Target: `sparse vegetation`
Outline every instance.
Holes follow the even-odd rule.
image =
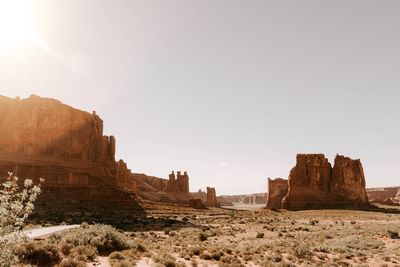
[[[299,266],[327,266],[381,264],[395,265],[400,263],[400,254],[396,249],[400,244],[398,223],[400,214],[387,215],[380,213],[352,211],[312,211],[273,213],[265,211],[258,211],[256,220],[252,211],[235,211],[223,210],[211,210],[197,213],[194,225],[190,215],[185,214],[188,227],[176,227],[182,220],[177,214],[168,224],[167,229],[160,228],[156,230],[151,227],[133,229],[129,232],[123,232],[110,226],[82,224],[81,228],[54,235],[43,241],[32,241],[42,257],[47,257],[48,261],[61,266],[84,266],[87,262],[94,261],[98,255],[106,256],[113,267],[135,266],[138,261],[143,260],[156,266],[205,266],[209,265],[228,266]],[[20,247],[21,258],[27,263],[35,264],[35,261],[27,261],[26,252]],[[29,242],[24,246],[30,247]]]
[[[16,263],[17,258],[13,250],[14,245],[22,241],[23,236],[21,230],[27,217],[33,212],[34,207],[34,203],[40,193],[40,186],[43,181],[41,178],[38,185],[34,185],[31,179],[26,179],[23,183],[23,187],[20,188],[18,177],[12,175],[10,172],[4,183],[0,187],[0,266],[10,266]]]

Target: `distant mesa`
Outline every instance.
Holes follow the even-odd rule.
[[[232,195],[226,195],[218,196],[217,198],[221,206],[231,206],[235,204],[243,205],[265,205],[267,202],[267,193],[256,193],[252,194]]]
[[[370,207],[365,187],[365,181],[364,172],[360,160],[354,160],[344,156],[336,155],[335,162],[333,169],[324,154],[298,154],[295,167],[290,172],[288,180],[273,180],[269,179],[269,186],[270,194],[267,208],[276,210],[281,202],[281,208],[291,210],[314,209],[336,209],[343,208],[364,209]],[[286,195],[282,197],[284,190],[286,182],[288,189]]]
[[[367,191],[368,199],[369,199],[371,203],[375,203],[380,204],[395,206],[400,206],[400,187],[385,187],[381,188],[369,188],[365,191]]]

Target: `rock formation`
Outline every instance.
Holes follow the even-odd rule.
[[[189,194],[189,178],[187,172],[185,171],[183,175],[182,175],[180,171],[177,172],[177,178],[173,170],[172,172],[169,176],[169,178],[164,190],[166,192],[174,193]]]
[[[130,169],[128,169],[127,164],[122,160],[118,160],[120,161],[116,163],[117,167],[116,180],[117,178],[117,185],[121,188],[128,191],[133,193],[137,192],[137,186],[136,182],[133,178],[132,175],[133,175]]]
[[[323,154],[298,154],[296,165],[290,172],[288,193],[282,201],[282,208],[295,210],[304,209],[346,208],[364,208],[369,207],[369,204],[365,189],[365,181],[364,174],[360,160],[353,160],[349,158],[337,155],[335,161],[335,165],[332,170],[331,165]]]
[[[331,194],[337,195],[344,199],[348,202],[355,204],[357,206],[362,206],[367,203],[369,203],[365,187],[366,185],[364,173],[362,165],[360,159],[353,160],[348,157],[337,155],[335,158],[334,166],[332,172]]]
[[[55,158],[62,158],[86,160],[92,161],[115,160],[115,137],[103,136],[103,121],[95,113],[91,114],[73,108],[53,99],[41,98],[32,94],[28,99],[19,100],[0,96],[0,127],[2,134],[0,141],[0,152],[15,153],[34,156],[49,156]]]
[[[135,203],[135,196],[130,193],[135,191],[136,186],[134,181],[129,178],[131,174],[126,165],[123,161],[115,162],[115,137],[103,136],[103,121],[93,112],[92,114],[72,108],[54,99],[42,98],[33,95],[27,99],[13,99],[0,96],[0,177],[4,177],[11,171],[21,178],[31,178],[36,182],[40,176],[45,179],[43,190],[35,210],[36,214],[52,216],[52,220],[59,218],[83,217],[88,218],[96,217],[107,219],[105,214],[117,213],[121,216],[129,216],[139,210],[139,206]]]
[[[282,202],[283,198],[287,195],[288,191],[288,180],[280,178],[272,179],[268,178],[268,197],[266,209],[274,210],[281,209],[282,207]]]
[[[202,200],[197,198],[198,199],[189,199],[189,206],[196,209],[204,209],[206,208]]]
[[[219,205],[216,195],[216,191],[215,188],[207,187],[207,199],[205,203],[206,206],[211,207],[218,207]]]

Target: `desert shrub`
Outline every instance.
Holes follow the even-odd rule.
[[[115,251],[119,251],[131,248],[132,245],[124,234],[118,231],[114,228],[108,225],[87,225],[89,226],[70,230],[62,236],[61,242],[61,246],[65,248],[71,245],[72,247],[81,246],[91,246],[97,249],[98,253],[106,253]]]
[[[63,259],[58,266],[61,267],[85,267],[86,265],[86,263],[77,259],[73,258],[65,258],[67,259]]]
[[[112,265],[114,267],[131,267],[136,266],[133,263],[127,260],[124,260],[120,261]]]
[[[71,257],[81,259],[79,260],[85,261],[89,260],[92,261],[96,258],[97,254],[97,250],[95,247],[89,246],[85,245],[87,246],[78,246],[71,249],[70,252]]]
[[[310,222],[310,225],[315,225],[319,223],[319,220],[310,220],[309,224]]]
[[[199,256],[201,254],[202,250],[201,248],[197,247],[196,247],[192,249],[191,253],[194,255]]]
[[[15,253],[16,253],[21,262],[32,264],[40,266],[51,266],[60,261],[61,259],[58,248],[57,247],[42,241],[31,241],[20,245],[15,249]]]
[[[388,230],[388,236],[392,239],[398,239],[400,238],[399,233],[394,231]]]
[[[215,252],[211,254],[212,259],[218,261],[219,261],[221,257],[221,253],[217,252]]]
[[[258,232],[256,236],[256,238],[264,238],[264,236],[265,234],[261,232]]]
[[[110,254],[109,257],[112,260],[120,261],[125,259],[125,257],[122,253],[118,252],[114,252]]]
[[[40,186],[44,179],[40,179],[38,186],[33,184],[32,180],[27,179],[25,180],[22,188],[19,187],[18,182],[18,177],[12,175],[12,173],[9,173],[4,182],[0,187],[0,262],[0,266],[10,266],[16,263],[17,258],[13,251],[13,246],[22,240],[23,236],[20,230],[23,226],[26,219],[32,212],[34,208],[33,202],[34,203],[40,193]]]
[[[145,246],[141,244],[137,244],[135,247],[135,248],[138,252],[142,252],[142,253],[147,251],[146,247]]]
[[[307,244],[303,243],[304,242],[299,242],[293,246],[293,249],[295,256],[301,259],[302,258],[306,258],[310,256],[312,254],[308,248]]]
[[[153,256],[152,258],[154,261],[154,262],[162,264],[167,267],[174,267],[176,266],[176,262],[175,258],[168,254],[164,253],[161,253],[163,254]]]
[[[205,241],[209,238],[208,237],[205,233],[201,232],[200,234],[199,232],[199,240],[201,241]]]
[[[200,256],[201,259],[206,260],[210,260],[213,258],[207,253],[202,253]]]

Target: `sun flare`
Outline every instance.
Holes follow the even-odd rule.
[[[29,1],[19,0],[0,0],[0,48],[15,48],[33,40],[35,36],[33,25],[32,8]]]

